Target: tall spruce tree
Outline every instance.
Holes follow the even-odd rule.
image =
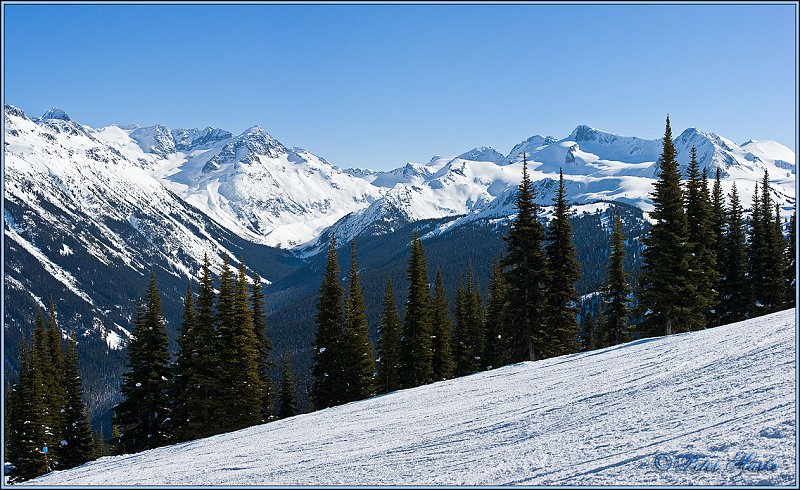
[[[483,364],[482,358],[484,351],[485,332],[484,323],[484,314],[480,289],[475,280],[471,260],[468,265],[467,276],[467,287],[463,294],[464,306],[464,317],[467,343],[466,350],[466,363],[464,368],[465,374],[472,373],[479,371]]]
[[[546,257],[542,249],[542,242],[544,238],[544,229],[538,218],[539,209],[534,200],[535,196],[528,172],[526,156],[523,153],[523,173],[516,201],[517,214],[505,239],[507,246],[507,254],[503,262],[509,287],[507,316],[507,331],[504,336],[508,339],[509,361],[516,362],[541,359],[544,354],[544,329],[546,325],[548,269]]]
[[[53,372],[52,357],[50,349],[50,338],[41,311],[37,311],[37,316],[31,342],[31,366],[35,375],[36,383],[35,391],[36,397],[36,403],[41,412],[44,435],[43,445],[48,446],[48,451],[52,451],[48,456],[48,462],[50,469],[55,469],[58,463],[54,460],[60,422],[59,407],[54,406],[52,393],[53,385]]]
[[[188,440],[187,436],[191,437],[186,427],[188,417],[188,407],[195,403],[194,397],[198,395],[196,376],[200,359],[196,359],[194,355],[197,349],[196,342],[196,315],[193,303],[193,292],[190,282],[185,295],[183,316],[178,339],[178,350],[173,368],[173,381],[171,389],[172,415],[172,425],[176,441]]]
[[[54,303],[52,298],[49,303],[46,337],[42,346],[42,377],[45,392],[44,403],[48,414],[47,429],[49,436],[47,443],[50,451],[49,458],[51,465],[51,469],[62,469],[61,459],[60,432],[63,422],[63,412],[66,396],[64,385],[64,354],[61,339],[61,330],[57,323]]]
[[[285,418],[293,416],[297,413],[295,401],[295,396],[294,383],[290,363],[290,358],[288,352],[284,352],[283,365],[280,388],[280,394],[278,418]]]
[[[128,362],[121,386],[122,401],[114,408],[115,416],[120,432],[116,445],[119,451],[127,453],[136,452],[161,446],[170,441],[167,422],[170,416],[169,409],[168,388],[170,380],[165,322],[161,307],[161,301],[154,274],[151,271],[147,307],[143,308],[141,303],[137,304],[136,324],[132,339],[127,348]]]
[[[433,366],[432,361],[433,353],[431,337],[432,333],[432,323],[430,303],[430,290],[424,250],[417,232],[414,232],[408,269],[409,288],[402,334],[400,344],[400,358],[401,364],[400,379],[402,388],[410,388],[429,383],[433,380]]]
[[[375,366],[372,346],[370,342],[365,303],[359,280],[357,257],[356,242],[352,240],[351,248],[350,272],[346,304],[344,338],[342,357],[343,378],[345,389],[344,402],[360,400],[375,395]]]
[[[690,257],[687,223],[681,186],[681,178],[673,142],[668,115],[659,163],[659,172],[652,198],[655,207],[650,216],[655,222],[644,242],[646,247],[643,254],[642,272],[640,276],[640,306],[645,319],[643,327],[647,334],[665,335],[696,329],[703,325],[704,320],[691,302],[696,297],[695,286],[689,277]]]
[[[264,388],[262,396],[262,404],[261,411],[263,420],[269,420],[273,415],[272,398],[273,400],[273,385],[270,373],[274,363],[270,361],[270,356],[272,348],[272,344],[267,331],[268,328],[264,309],[265,305],[264,296],[261,285],[261,278],[259,274],[254,273],[252,280],[251,294],[250,299],[253,317],[252,321],[258,342],[259,372],[260,380]]]
[[[400,335],[402,327],[397,311],[396,303],[394,298],[393,285],[391,279],[387,279],[383,302],[383,312],[379,329],[378,349],[379,353],[378,368],[378,377],[377,381],[379,392],[386,393],[400,389],[399,373],[400,365],[399,355]]]
[[[721,323],[728,323],[742,320],[748,317],[752,300],[750,284],[747,274],[748,267],[747,252],[743,219],[743,211],[739,200],[737,188],[734,183],[729,199],[729,207],[727,219],[727,231],[724,244],[723,257],[723,270],[721,286],[720,307],[722,312]]]
[[[471,367],[472,363],[470,346],[472,343],[469,337],[470,330],[468,328],[468,297],[463,285],[463,277],[459,273],[458,284],[455,300],[455,323],[452,340],[453,346],[454,368],[454,373],[456,377],[463,376],[472,372]]]
[[[785,287],[785,301],[789,307],[795,307],[796,275],[796,209],[792,215],[789,222],[789,231],[785,254],[785,262],[786,266],[784,275]]]
[[[716,280],[714,287],[716,294],[713,307],[712,322],[716,326],[720,325],[720,319],[722,315],[722,311],[720,307],[721,284],[723,271],[726,219],[725,202],[721,184],[721,171],[718,166],[715,171],[715,179],[711,199],[712,218],[711,219],[712,232],[714,236],[713,242],[716,253],[715,276]]]
[[[76,467],[99,456],[96,452],[94,436],[89,423],[88,412],[83,401],[83,389],[78,364],[77,344],[73,335],[68,344],[63,373],[65,393],[65,404],[60,435],[61,439],[60,443],[59,462],[60,468],[65,469]]]
[[[505,340],[503,336],[503,330],[506,323],[505,319],[508,287],[505,280],[505,276],[498,260],[492,262],[492,273],[488,296],[485,319],[485,337],[482,369],[496,368],[505,364]]]
[[[447,298],[444,288],[441,270],[437,269],[435,281],[433,304],[433,361],[433,377],[434,381],[446,380],[453,376],[454,368],[454,364],[451,349],[451,339],[452,325]]]
[[[624,270],[625,247],[621,216],[618,209],[615,214],[611,242],[611,248],[609,260],[607,285],[603,290],[604,302],[603,321],[598,326],[598,331],[593,332],[594,336],[593,343],[595,348],[599,348],[623,343],[629,340],[630,330],[628,319],[630,287],[628,281],[628,277]]]
[[[545,248],[549,268],[547,325],[546,332],[546,355],[551,356],[561,355],[577,351],[577,339],[579,327],[577,319],[577,295],[574,283],[580,278],[580,267],[577,260],[570,221],[570,210],[566,195],[562,170],[560,170],[558,191],[554,200],[553,217],[547,231],[547,244]]]
[[[767,296],[767,306],[770,311],[779,311],[785,304],[784,288],[785,260],[785,244],[780,213],[780,207],[778,202],[774,202],[774,213],[772,216],[772,222],[767,224],[769,231],[769,247],[768,262],[769,292]]]
[[[764,306],[767,300],[769,284],[768,269],[767,265],[770,247],[769,240],[769,231],[764,213],[765,207],[771,210],[771,206],[762,200],[764,196],[759,190],[759,184],[756,183],[751,206],[751,215],[748,225],[748,244],[747,248],[749,285],[752,289],[752,297],[748,305],[750,316],[756,316],[766,312]]]
[[[320,297],[317,307],[316,324],[317,328],[314,346],[314,363],[312,371],[313,383],[311,400],[315,409],[322,409],[340,404],[342,400],[343,389],[340,352],[343,344],[343,317],[342,304],[343,292],[339,279],[339,268],[335,237],[332,237],[328,251],[326,268],[320,288]]]

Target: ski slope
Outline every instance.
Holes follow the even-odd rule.
[[[531,363],[522,363],[462,378],[411,389],[226,434],[131,455],[107,457],[71,470],[52,473],[27,483],[38,485],[461,485],[754,484],[795,485],[796,412],[795,397],[796,348],[795,309],[699,332],[641,340],[610,348]],[[718,471],[659,469],[654,464],[657,453],[662,467],[687,451],[718,463]],[[750,469],[742,470],[726,464],[740,452],[755,453]],[[753,464],[770,460],[769,469],[754,471]]]

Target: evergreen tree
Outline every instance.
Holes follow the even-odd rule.
[[[471,261],[468,266],[467,277],[467,290],[463,293],[465,311],[464,311],[466,335],[468,343],[466,347],[467,352],[465,369],[467,373],[473,373],[479,371],[483,364],[482,355],[483,357],[485,335],[484,322],[484,315],[481,296],[479,288],[475,281]]]
[[[400,388],[399,375],[400,362],[399,357],[400,333],[402,328],[395,301],[392,282],[389,278],[387,282],[383,302],[383,313],[379,330],[379,349],[378,380],[379,392],[384,393],[394,391]]]
[[[287,351],[286,353],[285,351],[283,361],[283,368],[281,380],[280,399],[280,410],[278,414],[278,418],[285,418],[293,416],[297,413],[295,402],[294,384],[292,374],[290,367],[290,359]]]
[[[569,204],[567,200],[562,171],[560,169],[558,189],[554,204],[553,218],[547,231],[547,244],[545,248],[549,269],[547,326],[546,337],[547,344],[545,353],[550,356],[561,355],[577,351],[577,341],[578,329],[575,282],[580,278],[580,267],[576,257],[575,247],[573,243]]]
[[[796,209],[790,218],[789,227],[789,232],[785,255],[785,261],[786,265],[785,272],[785,298],[789,307],[795,307],[796,275]]]
[[[253,326],[258,342],[259,370],[260,380],[264,388],[262,399],[262,406],[261,411],[263,420],[269,420],[273,413],[272,403],[273,391],[272,379],[269,373],[274,364],[270,361],[270,356],[272,344],[267,331],[267,323],[264,308],[264,296],[261,286],[261,279],[259,274],[254,273],[250,299],[253,313]]]
[[[711,220],[712,232],[714,236],[713,242],[716,253],[716,262],[714,290],[717,292],[713,306],[714,312],[712,316],[714,325],[720,325],[720,319],[722,315],[722,311],[720,307],[721,284],[723,271],[726,218],[725,202],[721,185],[721,172],[719,167],[717,167],[711,200],[712,216]]]
[[[509,287],[508,318],[506,337],[508,341],[509,361],[516,362],[541,359],[544,354],[544,331],[547,307],[546,289],[548,282],[546,257],[542,249],[542,242],[544,238],[544,229],[538,218],[539,209],[534,201],[535,195],[527,169],[526,155],[523,153],[523,174],[516,202],[518,212],[505,239],[507,246],[507,254],[503,262]]]
[[[127,348],[128,362],[121,386],[122,401],[114,408],[115,416],[120,432],[116,445],[119,451],[127,453],[137,452],[166,444],[170,440],[166,421],[169,419],[169,400],[167,395],[170,372],[168,364],[167,339],[160,298],[156,282],[155,275],[151,272],[147,307],[143,308],[141,303],[137,304],[136,324],[132,339]]]
[[[747,248],[749,284],[752,288],[752,301],[749,305],[749,315],[754,316],[762,313],[762,309],[767,300],[769,283],[767,262],[769,253],[768,230],[765,222],[766,218],[763,213],[765,207],[772,209],[770,205],[762,200],[762,194],[759,190],[759,184],[756,182],[751,209],[751,215],[748,228],[748,244]]]
[[[691,303],[696,296],[695,288],[689,278],[690,253],[687,224],[680,179],[680,175],[668,116],[659,161],[659,179],[654,185],[655,191],[652,197],[654,208],[650,216],[655,222],[644,242],[646,247],[643,254],[644,261],[640,278],[641,291],[639,300],[645,319],[644,328],[657,335],[669,335],[676,332],[693,330],[703,325],[703,319]]]
[[[412,250],[408,270],[409,287],[404,322],[403,332],[400,343],[401,379],[401,387],[410,388],[429,383],[433,380],[432,349],[432,323],[430,303],[430,291],[424,250],[419,238],[419,234],[415,231],[412,242]]]
[[[45,438],[42,444],[48,447],[48,458],[50,469],[57,467],[57,461],[54,461],[56,446],[58,442],[58,433],[60,426],[60,407],[55,406],[51,391],[53,387],[53,360],[50,349],[50,338],[41,311],[37,311],[35,326],[31,341],[31,367],[35,375],[36,383],[35,389],[36,403],[39,408],[42,418],[41,422]]]
[[[608,282],[603,291],[604,301],[604,318],[602,324],[598,325],[600,331],[594,332],[593,347],[600,348],[623,343],[629,340],[628,308],[630,288],[627,275],[624,270],[625,247],[621,216],[617,209],[614,219],[608,270]]]
[[[42,391],[41,374],[34,366],[33,352],[27,349],[24,336],[20,348],[20,364],[17,382],[12,386],[11,401],[12,410],[9,424],[10,437],[8,459],[15,465],[11,481],[16,482],[27,480],[43,474],[50,470],[45,456],[42,452],[42,447],[46,444],[46,440],[44,415],[41,404]],[[37,328],[44,328],[41,311],[37,311]]]
[[[453,333],[453,343],[454,373],[456,377],[463,376],[470,373],[472,363],[470,346],[472,342],[469,337],[468,320],[468,298],[464,289],[462,275],[459,273],[458,285],[456,293],[455,306],[455,315],[456,321]]]
[[[186,388],[192,390],[191,396],[184,397],[186,408],[185,419],[180,420],[179,440],[192,440],[217,433],[214,426],[214,417],[217,410],[214,403],[219,383],[219,355],[215,324],[215,313],[214,308],[215,294],[208,256],[205,253],[199,283],[196,310],[193,316],[193,326],[189,331],[193,332],[193,341],[187,341],[187,348],[191,348],[191,371]]]
[[[747,275],[747,251],[743,220],[743,213],[736,186],[734,183],[730,197],[730,201],[727,219],[727,231],[724,244],[723,257],[723,270],[720,299],[720,306],[722,313],[721,321],[723,324],[742,320],[748,317],[751,302],[751,293],[749,281]]]
[[[48,309],[47,350],[49,357],[47,364],[47,371],[42,373],[46,392],[46,401],[50,415],[49,425],[52,435],[48,441],[48,446],[53,449],[50,455],[52,469],[63,469],[60,430],[64,423],[63,416],[67,394],[65,390],[65,362],[61,339],[61,330],[57,323],[54,304],[51,298]]]
[[[785,302],[784,292],[785,256],[785,244],[782,227],[779,202],[774,202],[774,213],[772,217],[772,222],[767,224],[769,231],[769,246],[768,263],[769,291],[766,297],[766,305],[769,311],[778,311],[784,306]]]
[[[433,377],[434,381],[446,380],[453,376],[454,365],[450,346],[452,326],[446,294],[444,288],[441,271],[437,269],[435,281],[433,304]]]
[[[194,355],[197,349],[196,342],[196,315],[193,304],[193,291],[190,283],[187,287],[184,303],[183,317],[177,342],[178,350],[173,368],[172,400],[172,424],[176,441],[189,440],[185,437],[191,436],[186,427],[188,416],[188,407],[195,404],[193,398],[198,395],[196,387],[198,383],[196,377],[200,359],[196,359]]]
[[[487,369],[496,368],[505,364],[505,340],[503,336],[503,328],[506,322],[505,317],[508,289],[503,271],[498,261],[493,261],[492,268],[491,284],[489,289],[485,320],[485,338],[482,368]]]
[[[339,281],[339,270],[335,236],[331,241],[328,252],[326,268],[320,288],[320,298],[318,303],[316,319],[317,329],[314,345],[314,364],[312,372],[313,379],[312,402],[315,409],[322,409],[342,403],[343,385],[342,381],[340,351],[343,343],[343,318],[342,303],[343,291]]]
[[[59,458],[59,468],[66,469],[75,467],[97,458],[94,436],[89,423],[88,412],[83,401],[83,390],[78,365],[78,359],[76,343],[73,335],[68,345],[63,374],[66,398],[60,436],[61,436]]]
[[[220,295],[218,305],[219,320],[220,384],[219,397],[216,401],[225,413],[225,417],[217,422],[222,432],[236,430],[257,424],[262,421],[262,411],[263,387],[259,372],[259,345],[253,325],[253,314],[250,301],[247,275],[244,262],[240,259],[240,265],[235,283],[225,260],[221,276]],[[224,295],[231,295],[229,300]]]
[[[345,386],[344,401],[349,402],[363,399],[375,395],[375,366],[372,346],[370,342],[365,303],[359,280],[356,249],[356,244],[354,240],[351,244],[351,255],[348,294],[346,302],[344,341],[342,352],[343,381]]]

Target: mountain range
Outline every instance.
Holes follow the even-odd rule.
[[[597,216],[601,227],[611,206],[626,207],[632,230],[641,234],[651,203],[662,140],[622,136],[581,125],[564,138],[536,135],[514,146],[507,155],[488,147],[478,147],[459,154],[437,155],[426,163],[410,162],[386,172],[337,166],[303,148],[286,146],[257,125],[237,134],[217,128],[194,129],[121,125],[93,128],[73,120],[65,111],[53,108],[38,118],[28,117],[19,107],[4,106],[4,213],[6,368],[14,372],[17,341],[30,332],[35,310],[54,299],[62,328],[79,336],[83,368],[101,373],[88,387],[94,408],[105,409],[112,404],[124,358],[121,350],[129,336],[134,297],[143,291],[149,270],[158,276],[173,340],[187,282],[195,280],[204,254],[209,254],[215,274],[221,269],[221,255],[230,256],[235,267],[241,259],[265,281],[273,322],[293,316],[296,302],[312,308],[320,254],[334,234],[341,245],[354,238],[375,254],[382,254],[377,245],[404,247],[415,229],[441,254],[442,265],[466,258],[464,236],[474,243],[491,236],[491,253],[500,249],[499,235],[514,215],[514,200],[525,155],[539,202],[548,217],[560,169],[577,217]],[[736,182],[743,203],[748,207],[756,184],[768,169],[772,196],[787,217],[795,207],[795,153],[775,141],[750,140],[740,145],[714,133],[688,128],[674,139],[679,163],[684,171],[693,145],[701,165],[712,175],[719,167],[726,194]],[[312,328],[307,314],[290,325],[305,332],[293,349],[301,352]],[[398,270],[402,255],[387,256],[374,270]],[[476,267],[488,273],[489,257]],[[586,283],[584,293],[592,292],[596,282]],[[455,284],[455,270],[446,281]]]

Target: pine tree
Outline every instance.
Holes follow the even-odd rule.
[[[654,208],[650,216],[655,222],[644,242],[646,247],[643,254],[644,261],[640,278],[640,306],[645,317],[644,328],[657,335],[669,335],[676,332],[694,330],[703,324],[703,319],[691,303],[696,294],[688,272],[690,265],[690,253],[686,215],[684,211],[683,195],[668,116],[659,164],[659,180],[654,184],[655,192],[652,196]]]
[[[273,413],[272,401],[273,395],[273,390],[272,379],[270,376],[270,371],[274,364],[270,360],[270,356],[272,344],[267,331],[267,323],[264,308],[264,296],[261,286],[261,279],[258,273],[254,273],[250,299],[253,313],[253,327],[258,340],[259,372],[261,382],[264,387],[262,398],[262,406],[261,411],[263,420],[269,420]]]
[[[197,390],[197,365],[201,359],[195,359],[196,345],[196,315],[193,303],[193,291],[190,283],[187,287],[184,303],[183,317],[177,342],[178,350],[175,363],[173,367],[173,379],[171,399],[172,403],[172,424],[176,441],[189,440],[192,434],[187,429],[188,407],[195,404],[194,397],[198,395]]]
[[[624,343],[629,340],[630,330],[628,322],[628,311],[630,287],[628,283],[628,278],[623,267],[625,255],[625,247],[621,216],[617,209],[614,219],[608,270],[608,282],[603,291],[604,303],[603,322],[599,326],[599,331],[594,332],[593,347],[598,348]]]
[[[167,339],[160,298],[156,282],[155,275],[151,272],[147,307],[143,308],[141,303],[137,303],[136,324],[132,339],[127,348],[128,360],[127,369],[120,388],[122,400],[114,409],[116,422],[120,431],[116,446],[119,451],[127,453],[141,451],[163,445],[170,441],[167,422],[170,416],[169,409],[168,389],[171,375],[168,364]]]
[[[442,278],[441,271],[437,269],[435,281],[433,304],[433,361],[433,380],[437,381],[449,379],[453,376],[454,364],[450,345],[451,341],[452,324],[450,318],[449,308]]]
[[[44,415],[41,404],[42,388],[41,375],[34,367],[33,352],[27,348],[24,337],[21,342],[19,358],[20,362],[18,381],[12,386],[11,403],[12,409],[9,424],[10,437],[8,459],[15,465],[11,481],[18,482],[30,479],[43,474],[50,470],[42,448],[46,443]],[[38,311],[36,321],[38,330],[40,324],[43,331],[44,325],[40,310]]]
[[[61,451],[59,453],[59,466],[63,469],[73,468],[97,457],[94,438],[88,418],[88,412],[83,401],[83,389],[78,366],[78,359],[76,343],[74,335],[68,344],[63,373],[66,398],[60,436]]]
[[[720,319],[723,314],[720,305],[721,284],[723,271],[724,252],[726,219],[725,202],[721,185],[721,172],[719,167],[717,167],[711,200],[712,216],[711,220],[712,232],[714,236],[713,242],[716,253],[716,261],[714,290],[717,292],[713,306],[714,312],[712,316],[713,325],[720,325]]]
[[[785,305],[784,291],[785,257],[785,244],[782,227],[779,202],[774,202],[774,213],[772,217],[772,222],[767,224],[769,231],[769,247],[768,262],[769,292],[766,299],[766,304],[770,311],[778,311]]]
[[[463,376],[472,372],[471,367],[472,363],[470,346],[472,343],[469,337],[468,320],[468,298],[463,285],[462,274],[459,275],[455,301],[455,316],[456,320],[452,339],[453,343],[454,373],[456,377]]]
[[[379,330],[379,347],[378,380],[379,392],[384,393],[394,391],[400,388],[399,375],[399,355],[400,333],[402,328],[395,302],[392,281],[387,280],[383,303],[383,313]]]
[[[353,240],[351,248],[350,273],[349,277],[348,294],[346,302],[344,340],[342,355],[343,380],[345,387],[344,401],[349,402],[363,399],[375,395],[375,366],[372,346],[370,342],[364,299],[359,280],[356,249],[356,244]]]
[[[467,334],[468,343],[466,348],[467,356],[465,369],[467,373],[473,373],[479,371],[483,364],[482,355],[483,357],[485,335],[484,322],[484,315],[480,290],[475,281],[471,261],[468,266],[467,277],[467,287],[464,293],[465,321],[465,327]]]
[[[523,174],[516,202],[518,212],[505,239],[508,250],[503,262],[509,287],[508,318],[506,337],[508,341],[509,362],[517,362],[541,359],[544,354],[544,331],[547,307],[546,288],[548,281],[546,257],[542,249],[542,242],[544,238],[544,229],[538,218],[539,209],[534,201],[535,195],[528,173],[526,155],[523,153]]]
[[[742,320],[748,317],[752,300],[750,285],[747,275],[747,246],[746,248],[742,208],[739,199],[736,186],[734,183],[730,197],[730,201],[727,219],[727,231],[724,244],[723,257],[723,270],[720,299],[720,307],[723,314],[721,320],[723,324]]]
[[[48,447],[48,458],[50,469],[54,469],[58,462],[54,460],[55,450],[57,446],[60,426],[60,407],[55,406],[52,394],[53,387],[53,358],[50,348],[50,338],[41,312],[37,310],[37,316],[31,342],[31,367],[34,372],[36,381],[35,391],[36,395],[36,403],[41,412],[43,429],[45,437],[43,444]],[[59,389],[63,389],[63,385]]]
[[[404,322],[403,332],[400,343],[401,379],[401,387],[410,388],[429,383],[433,380],[432,349],[432,323],[430,303],[430,291],[424,250],[419,238],[419,234],[415,231],[412,242],[412,250],[408,270],[409,287]]]
[[[297,413],[295,402],[294,382],[290,366],[290,360],[288,352],[285,352],[283,359],[283,368],[281,380],[280,397],[280,407],[278,415],[278,418],[285,418],[293,416]]]
[[[795,293],[796,289],[796,209],[790,219],[788,240],[785,253],[785,299],[788,307],[796,307]]]
[[[225,432],[245,428],[262,422],[262,411],[263,387],[259,372],[259,345],[253,325],[253,314],[250,302],[248,279],[244,263],[241,259],[236,281],[228,268],[227,260],[225,260],[221,276],[220,295],[218,305],[219,321],[220,383],[217,402],[226,415],[223,419],[217,421],[221,431]]]
[[[218,343],[215,324],[216,319],[214,308],[215,294],[208,256],[204,254],[203,264],[201,272],[193,327],[192,331],[194,340],[190,342],[192,364],[191,382],[186,389],[192,389],[192,396],[185,397],[186,407],[186,414],[179,431],[180,440],[192,440],[217,433],[214,426],[214,417],[217,410],[214,403],[219,383],[219,360]]]
[[[493,261],[491,283],[489,289],[485,320],[485,338],[482,368],[487,369],[496,368],[505,364],[505,340],[503,336],[503,328],[506,322],[505,318],[508,289],[503,271],[498,261]]]
[[[340,353],[343,342],[343,318],[342,303],[343,291],[339,281],[339,270],[335,236],[331,241],[328,251],[326,268],[320,288],[320,298],[318,303],[316,319],[317,329],[314,345],[314,364],[312,372],[313,379],[312,402],[315,409],[322,409],[340,404],[343,390]]]
[[[748,260],[748,274],[752,291],[752,302],[749,306],[749,315],[754,316],[763,313],[762,309],[767,301],[767,291],[769,284],[767,263],[769,251],[768,230],[765,224],[764,208],[772,209],[770,205],[762,200],[762,194],[759,190],[759,184],[756,183],[751,206],[751,216],[749,221],[747,254]]]
[[[546,333],[546,355],[551,356],[561,355],[577,351],[577,341],[578,329],[575,282],[580,278],[580,267],[576,257],[575,247],[573,243],[569,204],[567,200],[562,170],[560,171],[558,191],[554,203],[553,217],[547,232],[546,256],[549,267],[547,326]]]

